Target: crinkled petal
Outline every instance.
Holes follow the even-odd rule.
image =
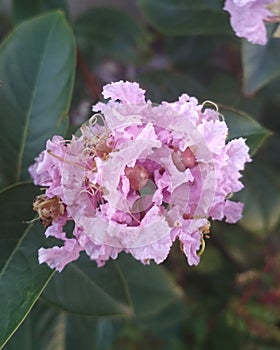
[[[118,82],[113,83],[106,85],[103,89],[103,94],[104,98],[110,98],[115,101],[119,100],[124,104],[132,104],[145,103],[145,90],[141,89],[138,83],[133,82],[133,83],[126,81],[127,82],[120,81]]]
[[[80,134],[67,141],[57,135],[47,142],[46,150],[41,153],[29,170],[34,182],[46,188],[46,198],[58,197],[58,208],[49,206],[38,200],[38,213],[46,223],[53,221],[46,231],[46,236],[53,236],[63,241],[64,245],[46,249],[42,248],[39,253],[40,263],[45,262],[60,272],[67,263],[76,259],[82,249],[100,267],[109,259],[115,259],[121,251],[129,253],[146,265],[151,259],[158,263],[166,259],[173,241],[179,238],[190,265],[199,263],[197,252],[200,248],[202,232],[208,229],[208,217],[234,223],[241,218],[242,204],[233,202],[227,200],[229,194],[240,190],[243,185],[240,180],[244,164],[250,160],[245,140],[241,138],[227,143],[227,126],[220,118],[218,111],[207,107],[208,103],[199,105],[197,99],[184,94],[174,103],[163,102],[155,107],[150,101],[145,102],[144,92],[137,83],[133,83],[121,81],[104,86],[104,97],[111,100],[107,103],[99,103],[93,107],[94,111],[101,110],[105,125],[96,125],[97,117],[93,117],[81,127]],[[73,238],[69,239],[64,231],[64,225],[69,220],[74,222]],[[243,1],[243,6],[253,6],[254,1]]]
[[[128,249],[128,252],[130,252],[134,258],[141,261],[142,263],[147,264],[151,259],[153,260],[158,264],[163,262],[167,257],[169,253],[172,243],[172,241],[169,235],[166,235],[166,236],[159,240],[151,244],[137,248]]]
[[[78,243],[75,239],[69,239],[65,241],[64,246],[60,247],[54,246],[56,247],[46,249],[44,248],[39,249],[39,264],[47,263],[49,267],[55,269],[59,272],[63,270],[66,265],[75,260],[78,259],[81,249],[80,245]]]
[[[241,219],[242,217],[243,203],[239,202],[236,202],[228,200],[225,202],[224,213],[226,218],[226,222],[231,223],[235,223]]]
[[[181,241],[183,250],[187,258],[189,265],[196,265],[199,263],[200,259],[196,252],[200,249],[201,241],[201,233],[199,229],[203,227],[208,224],[207,219],[180,220],[173,221],[175,226],[172,233],[173,240],[177,238]]]
[[[80,228],[79,227],[75,227],[74,234],[77,238],[80,245],[86,253],[90,258],[92,260],[96,261],[99,267],[104,265],[108,259],[113,258],[111,259],[116,259],[118,255],[122,250],[121,248],[112,247],[110,246],[96,241],[86,233]]]
[[[264,6],[270,4],[273,0],[258,0],[248,1],[226,0],[225,4],[224,9],[230,13],[230,22],[237,36],[246,38],[250,42],[254,44],[265,45],[267,42],[267,36],[264,21],[273,14]]]
[[[45,233],[46,237],[52,236],[56,238],[64,240],[66,238],[66,234],[63,230],[63,228],[67,221],[67,218],[65,217],[61,217],[49,227],[46,229]]]
[[[225,123],[226,122],[214,121],[204,121],[204,122],[200,124],[197,128],[203,138],[204,141],[207,145],[210,151],[216,154],[218,154],[222,152],[222,148],[224,147],[226,138],[228,133],[228,129]]]

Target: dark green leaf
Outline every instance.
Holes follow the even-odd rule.
[[[0,238],[1,242],[1,246],[7,247],[9,253],[9,257],[4,265],[1,266],[0,277],[0,348],[4,345],[25,318],[54,272],[45,266],[39,265],[37,255],[37,250],[43,245],[42,224],[24,224],[23,220],[32,216],[31,203],[31,197],[35,192],[34,187],[28,184],[19,184],[4,190],[0,194],[0,207],[4,209],[1,213],[1,234]]]
[[[19,328],[13,336],[9,341],[7,345],[2,349],[5,350],[16,350],[20,349],[23,350],[27,350],[32,349],[33,344],[32,346],[31,329],[32,325],[31,324],[31,320],[28,316],[27,319],[21,324]]]
[[[146,266],[136,260],[127,254],[123,254],[118,258],[117,262],[124,279],[126,281],[131,297],[134,308],[135,315],[140,316],[151,315],[161,310],[171,303],[181,297],[183,293],[180,287],[176,284],[172,278],[162,267],[152,263],[148,266]]]
[[[201,259],[200,263],[197,267],[197,271],[200,273],[207,274],[211,274],[216,272],[220,270],[223,266],[223,262],[222,257],[218,249],[212,246],[208,246],[210,247],[206,247],[205,251]]]
[[[28,350],[32,349],[49,350],[55,350],[64,349],[66,328],[66,320],[67,318],[65,314],[57,312],[54,308],[51,308],[46,304],[39,301],[35,305],[32,310],[16,332],[4,348],[4,350]]]
[[[119,329],[118,320],[106,319],[100,318],[96,319],[77,317],[69,316],[67,317],[66,340],[66,350],[74,350],[78,349],[83,350],[88,350],[90,345],[90,350],[107,350],[111,349],[112,344],[116,337]]]
[[[234,326],[230,320],[227,314],[225,312],[218,316],[215,324],[211,333],[211,337],[212,349],[223,349],[234,350],[243,348],[242,344],[243,340],[242,333],[240,333],[239,329]]]
[[[65,15],[68,15],[68,7],[67,0],[41,0],[41,6],[42,10],[41,11],[45,10],[46,11],[51,10],[60,9],[64,11]]]
[[[95,263],[89,260],[88,257],[82,256],[78,261],[67,266],[61,274],[56,274],[43,294],[44,299],[53,304],[68,312],[86,316],[93,316],[131,315],[133,311],[131,304],[130,297],[126,289],[126,285],[120,272],[114,263],[106,265],[105,267],[97,268]]]
[[[79,47],[86,55],[91,62],[98,61],[101,59],[108,58],[115,59],[124,62],[134,62],[139,60],[140,53],[146,49],[148,37],[141,27],[128,15],[122,11],[110,8],[104,8],[100,7],[89,11],[79,19],[75,25],[75,29],[79,46]]]
[[[247,95],[252,94],[269,83],[280,75],[280,39],[270,39],[265,46],[259,45],[254,45],[249,43],[245,40],[242,41],[242,54],[243,76],[243,92]]]
[[[13,0],[13,17],[15,22],[17,23],[21,21],[29,18],[39,14],[44,11],[55,9],[62,9],[67,15],[68,11],[67,6],[65,0]]]
[[[241,226],[251,232],[264,237],[276,227],[280,219],[280,184],[279,177],[274,173],[272,168],[267,164],[255,160],[251,165],[247,167],[244,177],[245,189],[236,197],[244,203],[243,217],[240,222]]]
[[[169,278],[166,272],[156,265],[145,266],[126,255],[122,255],[115,261],[109,261],[103,268],[98,268],[95,263],[90,261],[87,257],[82,257],[76,262],[71,264],[60,274],[55,275],[42,296],[49,302],[66,311],[80,315],[97,316],[131,316],[135,314],[139,316],[156,312],[178,297],[181,291]]]
[[[0,74],[2,85],[0,89],[1,120],[0,139],[0,165],[2,186],[28,178],[27,167],[32,163],[35,156],[44,148],[46,140],[56,133],[62,133],[66,131],[68,112],[74,79],[75,61],[75,45],[72,33],[62,13],[57,12],[39,17],[23,23],[14,30],[0,48]]]
[[[223,11],[223,1],[219,0],[198,0],[194,1],[190,0],[138,0],[138,4],[149,22],[161,32],[168,35],[200,35],[221,34],[230,33],[231,31],[228,17],[225,11]]]
[[[270,131],[264,128],[254,119],[244,112],[236,109],[225,106],[221,106],[220,112],[222,113],[229,128],[229,139],[241,137],[247,138],[246,142],[250,149],[250,154],[254,154],[257,150],[263,143],[268,136],[272,134]]]
[[[155,103],[159,103],[163,100],[171,102],[176,101],[181,94],[188,92],[195,96],[202,93],[203,88],[197,81],[186,74],[177,72],[160,69],[161,70],[155,70],[143,73],[137,76],[137,80],[144,88],[147,92],[147,98],[151,99]],[[191,92],[185,91],[191,87]]]
[[[252,236],[249,232],[245,230],[239,225],[229,225],[228,223],[216,221],[212,223],[212,232],[217,245],[220,249],[226,256],[227,260],[231,263],[235,265],[238,269],[243,270],[242,266],[250,266],[255,259],[259,252],[260,246],[258,240],[253,240]],[[225,264],[225,260],[223,260],[223,265]],[[208,247],[205,253],[207,253]],[[247,184],[245,184],[246,189]],[[242,180],[243,183],[243,177]]]
[[[36,0],[13,0],[13,15],[15,22],[19,22],[29,17],[31,17],[37,15],[40,11],[40,1]]]
[[[26,319],[11,339],[4,348],[4,350],[28,350],[32,349],[37,350],[57,350],[61,349],[74,350],[88,350],[90,345],[90,350],[105,350],[110,349],[114,340],[118,333],[122,321],[109,319],[81,317],[70,315],[59,311],[45,303],[39,300],[34,307]]]
[[[23,222],[33,219],[35,214],[32,210],[32,203],[35,197],[38,193],[38,188],[31,184],[26,183],[18,186],[12,186],[8,189],[2,190],[0,193],[0,208],[1,206],[0,217],[1,228],[0,235],[0,269],[2,269],[6,261],[18,243],[21,237],[23,232],[28,226]]]
[[[154,314],[149,314],[145,316],[137,318],[137,323],[141,325],[143,328],[151,330],[151,329],[158,330],[162,330],[164,331],[169,328],[176,327],[179,323],[185,322],[189,320],[191,316],[191,312],[190,305],[185,304],[182,298],[175,301],[169,304],[164,307],[158,312]]]

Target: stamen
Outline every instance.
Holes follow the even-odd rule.
[[[55,154],[52,151],[48,150],[47,149],[47,153],[59,160],[68,164],[76,166],[84,170],[92,170],[90,169],[89,169],[79,164],[66,159],[59,156]]]
[[[108,133],[108,126],[106,121],[104,117],[101,113],[96,113],[98,114],[94,114],[89,120],[89,122],[88,122],[90,127],[92,127],[98,122],[98,118],[100,118],[102,120],[105,131],[106,138],[108,138],[109,134]]]
[[[202,237],[201,240],[201,244],[200,248],[197,252],[198,257],[199,256],[203,256],[201,255],[203,254],[205,250],[205,245],[206,247],[205,242],[205,241]]]
[[[204,111],[207,107],[205,106],[208,105],[212,107],[215,107],[213,108],[217,111],[215,112],[219,112],[219,108],[217,104],[209,100],[207,100],[203,102],[202,105],[201,111],[204,112]]]
[[[203,102],[201,106],[202,106],[201,111],[203,113],[207,107],[206,108],[207,104],[209,109],[210,108],[213,109],[217,112],[220,119],[220,121],[225,121],[224,115],[219,112],[219,108],[217,104],[209,100],[207,100]]]
[[[35,216],[32,220],[24,221],[21,223],[27,224],[31,224],[32,223],[40,220],[40,217],[39,216]]]
[[[225,119],[223,114],[220,113],[218,114],[220,118],[220,121],[225,122]]]

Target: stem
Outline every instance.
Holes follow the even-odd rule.
[[[98,101],[100,98],[101,92],[101,88],[97,82],[95,77],[90,70],[80,50],[78,48],[77,57],[77,66],[81,73],[87,87],[88,91],[94,102]]]

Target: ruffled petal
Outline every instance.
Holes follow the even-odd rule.
[[[265,45],[267,42],[267,37],[266,28],[264,22],[272,13],[264,6],[273,2],[273,0],[243,0],[239,1],[235,0],[226,0],[225,4],[224,9],[230,13],[230,21],[231,25],[235,32],[238,37],[244,37],[250,42],[254,44]]]
[[[39,264],[46,263],[50,266],[48,267],[55,269],[59,272],[63,270],[66,265],[75,260],[78,259],[81,250],[80,246],[75,239],[69,239],[65,241],[64,246],[60,247],[54,246],[56,247],[46,249],[44,248],[39,249]]]

